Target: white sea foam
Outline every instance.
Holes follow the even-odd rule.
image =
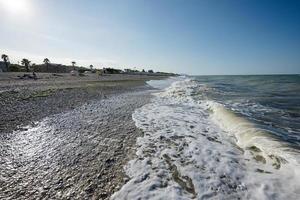
[[[155,80],[151,80],[147,81],[147,84],[153,87],[153,88],[160,89],[164,89],[168,87],[173,83],[180,80],[182,80],[186,77],[181,76],[179,77],[171,77],[167,79]]]
[[[110,198],[113,199],[219,199],[233,199],[237,198],[248,199],[296,199],[300,196],[299,170],[298,165],[276,155],[269,157],[262,153],[259,145],[241,143],[236,134],[239,129],[251,129],[250,122],[237,118],[233,115],[227,114],[225,108],[213,103],[207,103],[207,100],[196,102],[193,98],[196,89],[200,91],[209,89],[192,80],[186,79],[175,82],[169,87],[160,93],[156,93],[152,102],[135,111],[133,117],[137,126],[144,132],[144,136],[137,139],[137,147],[136,158],[132,160],[126,165],[125,170],[131,179],[116,193]],[[226,134],[231,131],[235,132],[232,134]],[[234,141],[238,139],[237,145]]]

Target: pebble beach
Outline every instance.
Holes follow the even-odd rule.
[[[107,75],[99,77],[93,73],[82,77],[75,77],[68,74],[38,74],[38,80],[26,80],[18,79],[18,73],[2,73],[0,77],[0,96],[1,102],[0,111],[1,115],[0,126],[0,199],[107,199],[124,184],[129,180],[124,173],[123,167],[133,155],[135,151],[136,138],[142,135],[141,131],[137,129],[132,118],[133,111],[149,102],[151,87],[146,84],[146,80],[166,78],[165,77],[134,75]]]

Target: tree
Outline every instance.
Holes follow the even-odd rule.
[[[120,74],[122,70],[118,69],[110,68],[104,68],[104,73],[111,74]]]
[[[75,70],[75,67],[76,63],[77,62],[73,61],[71,62],[74,70]]]
[[[8,66],[9,58],[6,54],[2,54],[1,58],[2,58],[5,63],[6,67],[7,72],[8,70]]]
[[[92,65],[90,65],[90,70],[92,71],[94,66]]]
[[[25,66],[26,70],[26,72],[29,72],[29,66],[31,61],[29,61],[29,60],[24,58],[23,60],[22,58],[21,64]]]
[[[48,73],[49,67],[50,60],[47,58],[46,58],[42,61],[45,63],[46,67],[46,70]]]

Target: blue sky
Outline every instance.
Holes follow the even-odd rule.
[[[74,60],[80,65],[87,66],[91,64],[99,68],[106,67],[149,69],[157,71],[168,71],[180,73],[197,74],[255,74],[300,73],[300,1],[230,0],[209,0],[205,1],[197,0],[112,0],[108,1],[92,0],[0,0],[0,31],[1,44],[0,53],[7,53],[14,63],[24,57],[28,58],[34,62],[39,63],[47,56],[53,63],[63,63],[67,64]]]

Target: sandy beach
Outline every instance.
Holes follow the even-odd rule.
[[[131,75],[107,75],[99,77],[94,74],[90,74],[83,77],[74,77],[67,74],[38,74],[39,80],[22,80],[17,78],[18,73],[0,74],[0,97],[1,101],[0,114],[0,144],[0,199],[94,199],[107,199],[128,180],[123,171],[123,167],[134,153],[136,138],[142,134],[135,126],[131,116],[134,110],[149,102],[150,96],[149,89],[152,89],[144,82],[151,79],[160,79],[166,77]]]

